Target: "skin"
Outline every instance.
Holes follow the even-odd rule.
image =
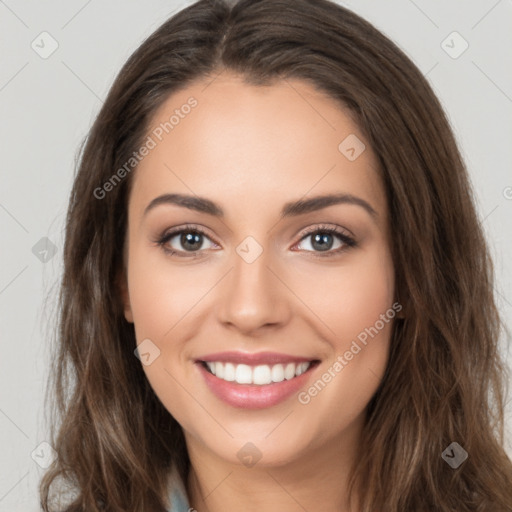
[[[138,164],[129,203],[124,275],[122,287],[126,321],[134,322],[137,344],[148,337],[160,350],[160,356],[143,368],[158,398],[183,427],[192,466],[187,485],[191,504],[198,512],[235,510],[291,512],[316,509],[321,496],[322,511],[348,511],[346,487],[348,471],[361,449],[359,442],[366,406],[379,386],[387,364],[392,320],[307,404],[300,404],[296,395],[270,408],[246,411],[226,404],[211,393],[194,363],[198,356],[231,349],[250,353],[272,351],[321,360],[304,389],[317,380],[348,349],[359,334],[378,320],[394,303],[394,269],[390,249],[387,204],[374,153],[353,121],[333,100],[303,81],[285,80],[268,87],[246,85],[239,76],[224,72],[211,83],[200,81],[169,97],[153,118],[151,128],[165,121],[193,95],[199,104]],[[207,230],[198,258],[169,256],[155,241],[165,230],[191,223]],[[374,218],[358,204],[336,204],[320,210],[279,220],[283,203],[335,191],[353,194],[370,203],[378,215]],[[165,193],[183,193],[209,198],[225,210],[223,219],[172,204],[159,205],[144,216],[144,209],[156,197]],[[358,244],[334,255],[334,251],[344,244],[333,235],[331,258],[314,246],[314,236],[303,237],[304,229],[323,224],[335,226],[354,236]],[[366,150],[354,161],[349,161],[337,148],[350,133],[366,143]],[[264,249],[261,255],[249,265],[235,249],[249,235]],[[243,466],[236,453],[248,442],[252,442],[263,456],[253,467]],[[177,235],[166,246],[190,256]]]

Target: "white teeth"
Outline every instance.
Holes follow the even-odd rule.
[[[297,376],[299,376],[306,371],[309,367],[310,363],[302,363],[298,365],[297,366],[295,374]]]
[[[236,366],[235,378],[235,382],[242,384],[252,384],[252,370],[250,366],[244,364],[240,364]]]
[[[206,364],[212,374],[216,375],[219,378],[231,382],[235,381],[240,384],[244,384],[267,385],[273,383],[278,383],[285,380],[289,380],[304,373],[310,366],[312,362],[282,364],[270,365],[259,365],[254,367],[244,364],[235,365],[231,363],[215,362],[207,362]]]
[[[231,363],[226,363],[224,366],[224,375],[222,378],[227,381],[234,381],[235,379],[235,366]],[[222,363],[218,363],[216,364],[221,364],[222,366]]]
[[[254,368],[253,373],[253,383],[259,385],[263,385],[272,383],[272,373],[270,367],[267,365],[261,365]]]
[[[272,379],[273,382],[282,382],[284,379],[284,369],[282,364],[278,364],[273,366],[271,371]]]
[[[216,362],[218,363],[215,363],[215,375],[219,377],[219,378],[223,378],[224,376],[224,364],[220,362]]]
[[[296,376],[295,375],[296,365],[293,363],[288,363],[284,371],[284,376],[286,380],[289,380]]]

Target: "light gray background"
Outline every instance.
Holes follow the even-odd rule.
[[[56,288],[62,267],[62,232],[77,147],[87,132],[117,72],[135,48],[169,16],[192,2],[170,1],[70,0],[36,1],[0,0],[0,136],[2,151],[0,166],[0,304],[1,336],[0,409],[0,511],[39,511],[37,485],[43,472],[30,455],[45,438],[42,401],[48,361],[47,342],[53,316]],[[439,1],[413,0],[356,0],[341,3],[363,16],[397,43],[412,59],[429,80],[447,112],[465,158],[477,193],[479,212],[495,258],[498,303],[508,325],[512,327],[512,245],[511,241],[512,195],[512,2],[508,0]],[[33,41],[42,48],[40,33],[47,30],[60,46],[53,54],[44,60],[30,47]],[[56,245],[57,253],[45,264],[32,253],[33,245],[46,236]],[[443,47],[457,53],[463,41],[447,37],[456,30],[470,46],[457,58],[452,58]],[[512,400],[507,409],[507,448],[512,457]],[[509,340],[501,340],[510,365]],[[47,296],[48,307],[42,307]]]

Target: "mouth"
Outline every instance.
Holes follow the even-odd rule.
[[[225,352],[202,357],[195,361],[197,367],[204,380],[208,389],[219,399],[230,406],[243,409],[262,409],[276,405],[286,400],[306,386],[314,373],[315,368],[320,364],[320,360],[301,357],[295,357],[283,354],[267,353],[248,354],[239,352]]]

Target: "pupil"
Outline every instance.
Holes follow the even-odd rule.
[[[332,246],[332,235],[328,234],[315,234],[314,237],[313,247],[318,248],[320,251],[324,251],[329,250]],[[327,238],[331,238],[330,243],[325,239]],[[320,244],[316,247],[315,246],[315,244]]]
[[[182,245],[185,249],[190,250],[199,249],[201,246],[201,238],[200,238],[202,235],[198,233],[187,233],[189,234],[182,235],[181,240]],[[191,244],[192,246],[187,248],[187,244]]]

